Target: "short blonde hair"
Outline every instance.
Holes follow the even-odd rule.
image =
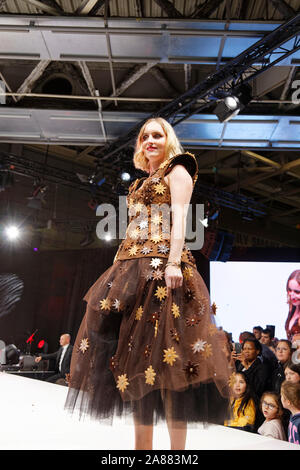
[[[173,128],[165,119],[159,117],[157,118],[151,118],[146,121],[141,128],[137,138],[135,148],[135,152],[133,158],[135,168],[140,169],[148,173],[150,171],[148,159],[144,155],[142,148],[142,138],[145,129],[147,125],[151,122],[157,122],[162,128],[166,136],[166,145],[165,160],[174,156],[178,154],[185,153],[179,141]]]

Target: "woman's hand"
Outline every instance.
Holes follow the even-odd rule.
[[[166,285],[168,289],[173,289],[179,287],[181,287],[183,283],[183,276],[180,267],[168,265],[165,269],[165,279]]]

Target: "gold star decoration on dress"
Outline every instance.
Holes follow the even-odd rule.
[[[143,307],[141,306],[140,305],[136,311],[135,318],[137,321],[141,320],[143,312]]]
[[[99,301],[102,310],[110,310],[111,308],[111,303],[110,299],[106,298],[101,300],[100,299],[100,303]]]
[[[143,210],[144,204],[140,202],[139,202],[135,204],[135,209],[136,213],[141,212]]]
[[[118,376],[117,384],[117,388],[122,392],[124,392],[128,386],[129,384],[127,377],[127,374],[123,374],[123,375]]]
[[[176,318],[180,317],[180,313],[179,306],[175,303],[173,301],[171,310],[174,317],[175,318]]]
[[[155,184],[154,187],[155,193],[158,194],[162,195],[166,191],[166,187],[161,183],[157,183],[159,184]]]
[[[204,352],[205,348],[205,346],[207,343],[207,342],[201,339],[197,339],[191,346],[193,351],[195,354],[199,352]]]
[[[84,354],[89,347],[89,343],[88,338],[83,338],[80,343],[79,348],[80,351]]]
[[[164,275],[164,272],[159,269],[155,270],[157,271],[153,271],[153,279],[156,280],[162,280]]]
[[[136,228],[129,233],[130,238],[135,239],[135,240],[139,237],[140,233],[139,229],[137,228]]]
[[[158,225],[162,223],[162,215],[158,214],[156,214],[151,218],[151,222],[156,225]]]
[[[152,366],[153,365],[150,365],[145,372],[145,379],[146,384],[153,385],[154,385],[155,379],[156,374]]]
[[[130,247],[129,254],[130,256],[134,256],[136,255],[138,250],[138,246],[137,245],[133,245],[131,249]]]
[[[205,346],[203,353],[204,357],[207,358],[211,356],[212,354],[212,345],[207,343]]]
[[[173,366],[173,365],[178,357],[179,357],[176,352],[174,348],[175,347],[170,347],[172,348],[164,349],[164,357],[163,362],[165,362],[171,366]]]
[[[154,295],[161,301],[167,296],[167,287],[158,286]]]
[[[218,332],[219,331],[216,325],[212,323],[209,326],[208,331],[209,329],[209,335],[212,336]]]
[[[187,280],[191,277],[193,277],[193,271],[191,267],[188,267],[186,266],[183,271],[183,275],[186,280]]]
[[[199,364],[193,363],[192,361],[188,361],[188,362],[185,366],[183,370],[184,370],[188,378],[188,379],[192,379],[194,376],[198,376],[198,368]]]
[[[157,243],[162,241],[162,235],[160,234],[156,234],[152,235],[150,239],[151,239],[152,242],[156,244]]]

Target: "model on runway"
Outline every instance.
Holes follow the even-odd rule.
[[[149,175],[136,180],[131,184],[127,198],[129,221],[125,238],[120,245],[111,267],[104,272],[86,294],[87,309],[76,338],[71,363],[69,388],[66,407],[72,410],[79,407],[81,413],[101,419],[127,415],[133,416],[135,428],[135,449],[152,449],[153,425],[161,419],[166,419],[170,436],[171,449],[185,449],[187,423],[209,422],[222,424],[227,416],[230,372],[225,352],[226,344],[225,334],[216,327],[207,288],[196,267],[195,260],[185,242],[187,210],[197,178],[198,166],[194,155],[184,152],[171,125],[162,118],[149,119],[142,127],[137,138],[134,160],[135,167],[145,171]]]

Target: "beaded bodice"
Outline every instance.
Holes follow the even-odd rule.
[[[198,167],[196,158],[191,153],[185,153],[166,159],[151,176],[137,179],[130,185],[127,197],[127,203],[129,219],[125,237],[121,243],[115,256],[114,261],[144,257],[159,258],[169,258],[170,242],[172,225],[171,196],[170,189],[164,178],[174,165],[179,164],[184,165],[192,176],[194,186],[198,177]],[[181,257],[181,261],[196,267],[195,260],[185,242],[184,243]]]

